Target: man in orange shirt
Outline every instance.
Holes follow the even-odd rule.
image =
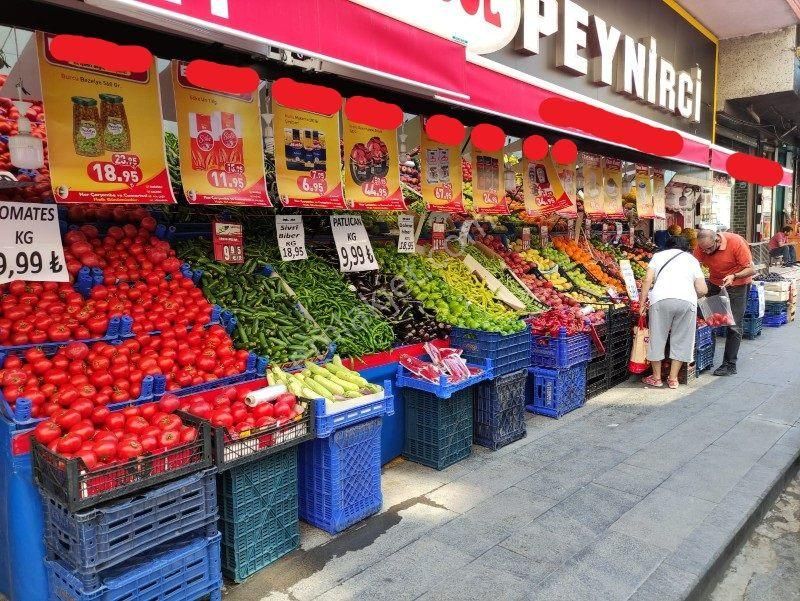
[[[742,325],[748,299],[750,284],[755,273],[751,251],[745,239],[732,232],[719,233],[709,230],[701,230],[698,235],[698,244],[694,252],[695,256],[701,263],[709,268],[709,295],[719,294],[722,288],[725,288],[729,297],[735,325],[728,327],[723,363],[713,374],[723,376],[733,375],[737,373],[736,365],[743,332]]]

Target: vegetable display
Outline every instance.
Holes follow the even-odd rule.
[[[554,337],[558,336],[562,328],[564,328],[567,336],[588,331],[588,326],[583,315],[563,310],[550,310],[530,320],[531,332],[538,335],[548,335]]]
[[[491,258],[482,252],[474,246],[466,246],[465,251],[474,258],[495,277],[518,299],[525,305],[526,312],[530,314],[535,313],[539,313],[545,310],[545,306],[533,298],[528,290],[527,290],[508,272],[504,263],[498,259]]]
[[[342,363],[337,354],[332,361],[322,366],[307,361],[304,371],[293,373],[289,373],[273,366],[268,372],[268,380],[272,385],[281,384],[285,385],[292,394],[308,399],[321,398],[335,402],[350,399],[356,399],[364,396],[382,392],[384,388],[375,384],[371,384],[357,373],[345,367]]]

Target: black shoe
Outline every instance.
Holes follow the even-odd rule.
[[[737,374],[737,370],[735,365],[727,363],[723,363],[722,365],[713,372],[713,375],[718,376],[728,376]]]

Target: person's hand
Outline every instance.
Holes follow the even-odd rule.
[[[729,274],[723,278],[721,285],[723,288],[728,286],[732,284],[735,278],[735,274]]]
[[[639,309],[639,312],[640,316],[645,316],[646,314],[646,307],[645,305],[641,305]]]

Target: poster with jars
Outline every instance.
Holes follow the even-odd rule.
[[[655,218],[660,219],[666,219],[666,201],[665,178],[663,169],[653,168],[653,176],[652,180],[653,190],[653,202],[654,206],[653,211]]]
[[[426,204],[426,210],[453,213],[464,213],[463,198],[463,186],[460,147],[456,146],[450,146],[434,141],[428,136],[423,126],[421,133],[420,152],[420,183],[422,196]]]
[[[335,90],[317,85],[296,82],[286,77],[276,81],[272,87],[273,128],[275,133],[275,160],[277,185],[281,204],[286,207],[325,209],[344,209],[339,127],[339,113],[342,101],[341,96]]]
[[[543,159],[535,161],[523,156],[522,167],[524,200],[526,211],[529,215],[548,214],[570,207],[571,202],[565,193],[549,152]]]
[[[73,36],[56,36],[37,31],[36,38],[43,104],[47,115],[47,133],[51,180],[55,200],[60,203],[174,203],[166,162],[159,90],[155,58],[142,47],[119,47],[103,40]],[[87,64],[86,49],[105,48],[107,53],[96,52],[89,55],[107,58],[108,49],[116,50],[119,69],[130,63],[124,72]]]
[[[622,161],[614,158],[603,157],[603,211],[606,217],[611,219],[624,217],[622,198],[623,191],[622,186]]]
[[[504,215],[509,214],[508,200],[505,195],[503,176],[504,172],[503,151],[493,152],[481,150],[473,144],[472,153],[473,201],[474,212],[482,214],[491,215]]]
[[[635,184],[637,214],[640,219],[653,219],[655,216],[654,209],[653,188],[649,165],[636,164],[635,169],[636,169]]]
[[[586,215],[593,219],[603,218],[604,214],[603,189],[603,172],[602,157],[598,155],[590,153],[581,153],[584,196],[584,211]]]
[[[400,122],[402,122],[402,112],[398,107],[366,98],[354,97],[347,100],[343,120],[343,132],[345,171],[345,201],[348,208],[355,210],[378,210],[405,211],[406,207],[400,186],[399,157],[397,138],[397,127],[390,128],[380,126],[393,121],[393,117],[387,113],[393,113],[395,107],[400,113]]]
[[[258,89],[246,93],[234,94],[202,88],[191,83],[186,76],[187,62],[174,60],[171,64],[179,147],[181,182],[187,200],[190,204],[209,205],[234,205],[272,207],[265,182],[261,112]]]

